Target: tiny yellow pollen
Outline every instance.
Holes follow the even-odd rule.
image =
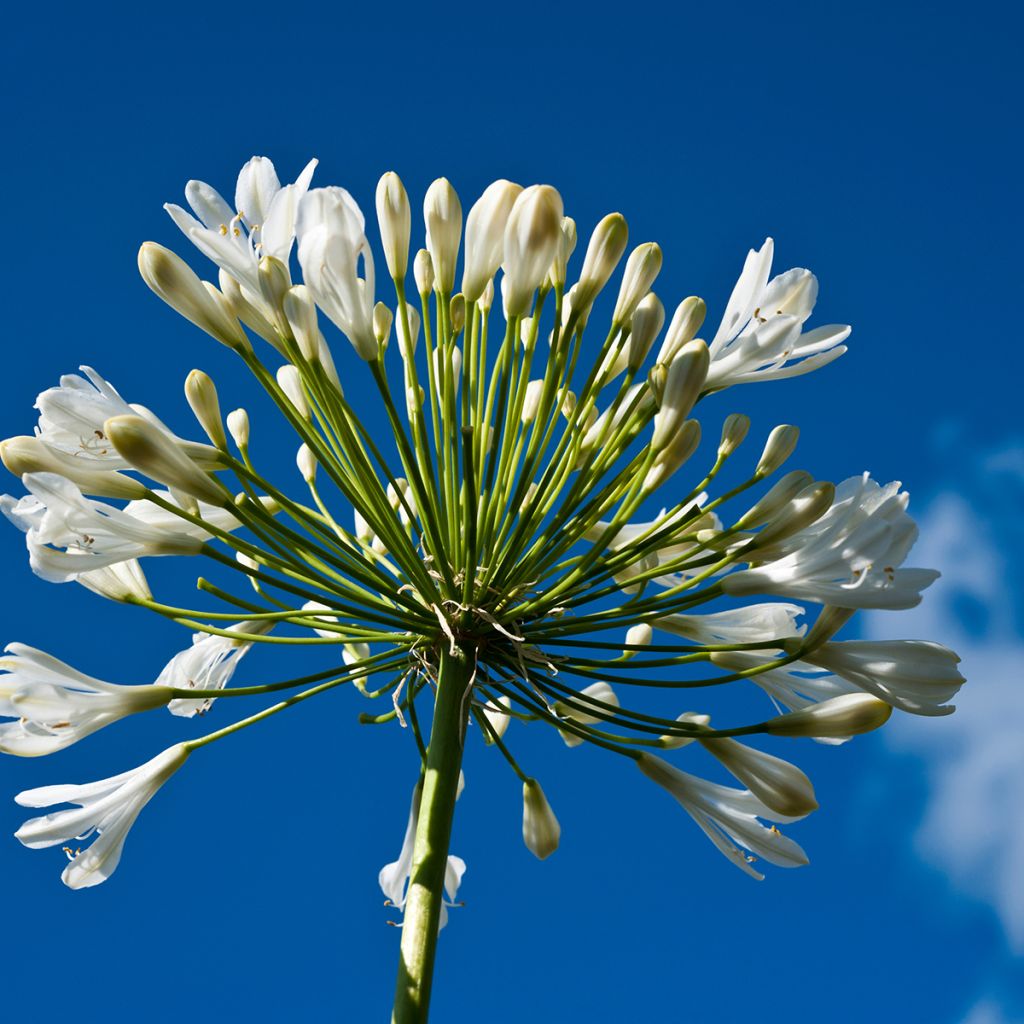
[[[228,232],[228,227],[224,224],[219,225],[219,233],[226,236]]]

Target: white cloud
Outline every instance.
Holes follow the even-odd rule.
[[[919,753],[926,766],[931,794],[916,838],[920,855],[940,868],[960,890],[992,906],[1002,923],[1010,947],[1024,953],[1024,661],[1024,638],[1016,624],[1022,612],[1019,582],[1024,575],[1024,509],[1008,507],[1005,497],[1019,491],[1019,478],[1004,490],[1007,477],[1024,476],[1024,449],[1016,446],[986,458],[979,467],[990,489],[995,476],[1003,477],[994,489],[1005,505],[1001,509],[974,492],[971,504],[957,492],[942,492],[920,515],[921,537],[908,563],[941,569],[943,576],[927,593],[919,608],[896,615],[873,613],[863,616],[863,635],[874,638],[907,638],[937,640],[959,651],[968,682],[958,696],[956,715],[926,722],[899,715],[885,732],[892,747]],[[999,1024],[1005,1020],[996,1003],[981,1001],[964,1024]],[[965,480],[964,493],[975,491]]]
[[[1020,1020],[1014,1020],[1008,1017],[999,1003],[988,999],[984,999],[974,1005],[963,1020],[962,1024],[1020,1024]]]

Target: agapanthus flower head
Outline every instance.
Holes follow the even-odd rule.
[[[700,298],[652,292],[667,254],[653,241],[630,246],[625,217],[611,212],[592,227],[581,259],[575,255],[578,227],[555,186],[499,180],[485,188],[467,212],[450,180],[437,178],[423,196],[423,234],[416,235],[410,198],[396,172],[381,177],[373,201],[387,276],[378,291],[373,236],[355,195],[335,184],[311,188],[314,159],[286,186],[267,157],[253,157],[239,173],[232,206],[214,187],[192,180],[170,217],[216,269],[214,285],[162,244],[144,243],[138,265],[151,289],[181,315],[229,347],[281,414],[276,424],[237,407],[224,418],[214,381],[196,369],[185,380],[185,398],[209,444],[180,437],[89,367],[39,395],[36,433],[0,443],[0,454],[29,494],[0,498],[0,510],[25,533],[33,570],[51,582],[77,580],[99,594],[178,622],[191,636],[151,685],[120,687],[90,678],[33,648],[14,646],[0,670],[0,749],[31,755],[56,750],[128,714],[167,704],[175,715],[220,726],[182,741],[138,769],[88,786],[48,787],[19,796],[27,805],[79,804],[28,823],[17,834],[30,847],[62,843],[95,829],[100,837],[64,871],[69,886],[93,885],[109,876],[139,811],[193,751],[314,697],[347,707],[335,689],[348,686],[362,723],[404,731],[422,764],[402,853],[379,877],[390,904],[404,912],[404,962],[424,970],[466,867],[448,851],[462,764],[479,738],[522,785],[522,838],[542,860],[556,851],[562,829],[529,763],[539,742],[590,745],[631,762],[676,799],[723,854],[752,877],[755,858],[789,868],[807,863],[802,849],[778,830],[817,809],[812,781],[777,750],[797,735],[833,744],[882,725],[894,710],[941,716],[963,682],[953,653],[935,642],[837,639],[855,610],[912,608],[938,574],[904,566],[918,532],[899,484],[879,485],[867,473],[832,484],[797,467],[799,430],[781,411],[774,430],[753,429],[737,385],[809,373],[843,354],[849,326],[811,324],[819,282],[802,267],[772,276],[773,241],[751,251],[720,318]],[[177,553],[202,566],[200,605],[151,591],[138,561]],[[234,683],[258,644],[304,649],[310,663],[288,680]],[[723,685],[750,694],[754,710],[740,722],[709,712]],[[267,470],[268,438],[289,431],[290,477],[275,481]],[[674,718],[643,708],[644,688],[684,693]],[[232,700],[275,694],[274,703],[227,721]],[[659,755],[741,782],[739,789],[682,770]],[[398,1003],[423,992],[406,977]]]

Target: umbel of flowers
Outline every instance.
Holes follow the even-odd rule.
[[[65,846],[64,882],[72,888],[94,886],[113,874],[134,821],[159,790],[203,746],[340,686],[384,703],[360,720],[404,729],[422,757],[401,855],[380,872],[381,888],[404,917],[394,1021],[426,1021],[436,942],[466,867],[448,848],[465,754],[475,736],[505,759],[523,786],[523,841],[541,859],[557,850],[561,826],[539,783],[512,753],[545,724],[569,747],[595,744],[668,792],[735,866],[758,879],[760,863],[797,868],[806,854],[779,828],[817,809],[812,783],[794,764],[745,743],[749,736],[809,737],[832,745],[883,724],[893,711],[943,716],[962,682],[954,653],[928,640],[856,641],[835,638],[857,609],[910,609],[938,573],[904,566],[917,533],[900,486],[859,475],[835,484],[786,467],[799,433],[787,424],[752,442],[738,386],[806,374],[841,356],[849,326],[809,326],[819,284],[805,268],[772,276],[773,241],[748,254],[724,313],[707,321],[704,301],[685,296],[670,314],[654,289],[663,258],[653,241],[629,248],[626,220],[615,212],[596,223],[574,269],[577,227],[552,186],[493,182],[464,214],[450,182],[437,179],[423,197],[424,247],[412,252],[412,206],[398,175],[385,173],[376,190],[376,215],[388,286],[380,283],[362,209],[342,187],[311,188],[315,160],[283,187],[270,160],[255,156],[241,169],[232,203],[200,180],[186,185],[188,207],[166,207],[175,225],[216,269],[216,283],[200,279],[182,258],[153,241],[141,246],[138,266],[147,285],[180,314],[231,350],[281,412],[275,428],[295,431],[299,487],[266,478],[245,409],[223,416],[213,380],[194,369],[184,393],[206,440],[181,438],[88,366],[38,396],[35,433],[2,441],[2,460],[28,494],[2,498],[2,511],[25,535],[32,570],[53,583],[77,582],[103,597],[168,617],[193,633],[153,683],[128,685],[91,678],[48,653],[12,642],[0,664],[0,750],[23,757],[54,753],[128,716],[165,707],[177,717],[222,719],[225,701],[275,695],[272,703],[200,736],[193,730],[143,765],[102,781],[27,790],[16,801],[44,811],[16,832],[26,847]],[[191,609],[150,591],[140,560],[185,555],[221,574],[198,584],[218,605]],[[245,653],[261,642],[310,647],[296,677],[271,684],[230,686]],[[697,690],[732,684],[750,693],[750,721],[713,723]],[[352,387],[379,392],[380,418],[370,430],[345,397]],[[643,710],[643,687],[676,693],[680,714],[669,719]],[[708,781],[679,768],[703,749],[735,783]]]

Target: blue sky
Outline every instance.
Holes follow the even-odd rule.
[[[660,1020],[723,1024],[748,1020],[1002,1024],[1024,1020],[1024,767],[1022,749],[1024,434],[1020,424],[1021,357],[1013,309],[1019,282],[1019,12],[1005,4],[728,5],[626,7],[603,16],[584,4],[329,9],[301,3],[218,5],[214,13],[56,4],[8,13],[1,73],[7,150],[5,388],[0,437],[30,432],[35,394],[86,362],[186,434],[191,428],[180,384],[196,365],[216,378],[226,407],[247,404],[259,440],[287,466],[291,455],[229,355],[158,303],[138,278],[134,254],[144,238],[186,248],[162,209],[195,176],[230,191],[239,166],[253,153],[271,155],[285,179],[318,155],[318,182],[344,184],[368,211],[379,174],[397,169],[416,202],[433,177],[449,176],[467,207],[491,179],[552,182],[581,226],[621,209],[635,241],[658,240],[667,255],[658,288],[667,305],[696,292],[720,313],[748,248],[775,236],[778,268],[810,266],[822,281],[815,323],[853,323],[849,354],[812,377],[739,389],[718,412],[747,411],[762,434],[779,421],[802,425],[799,465],[826,479],[862,472],[905,482],[924,532],[916,562],[945,571],[918,612],[865,619],[867,636],[922,636],[961,648],[970,682],[950,720],[906,720],[842,748],[802,747],[792,755],[814,777],[822,809],[792,832],[811,854],[811,867],[753,883],[728,866],[665,795],[596,751],[566,751],[555,736],[525,734],[516,749],[543,784],[563,824],[562,848],[541,865],[521,845],[519,783],[488,750],[471,750],[452,849],[469,863],[460,908],[442,937],[436,1020]],[[202,751],[142,815],[114,879],[87,893],[61,887],[59,851],[30,852],[0,837],[5,903],[6,1012],[45,1021],[102,1014],[107,1021],[387,1019],[397,946],[375,877],[399,849],[417,760],[407,734],[357,726],[354,697],[340,692]],[[31,577],[20,534],[3,530],[3,636],[48,649],[86,671],[121,682],[150,682],[186,637],[174,626]],[[25,787],[114,775],[185,735],[191,724],[153,714],[47,760],[0,765],[0,836],[12,833],[26,815],[8,798]],[[255,651],[238,679],[269,682],[287,659]],[[150,578],[187,595],[195,570],[160,564]]]

